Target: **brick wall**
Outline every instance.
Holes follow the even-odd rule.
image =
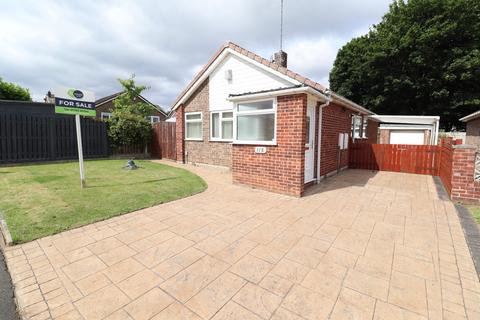
[[[378,138],[379,132],[378,134],[379,128],[379,124],[377,121],[369,120],[368,119],[367,130],[367,142],[370,143],[374,144],[378,143]]]
[[[480,182],[474,181],[475,157],[477,150],[476,146],[466,145],[453,146],[452,167],[451,196],[452,200],[467,202],[480,202]]]
[[[346,109],[333,103],[328,106],[323,108],[322,113],[322,125],[321,148],[321,162],[320,175],[323,176],[340,168],[344,167],[348,165],[348,150],[339,151],[338,142],[340,132],[341,133],[347,133],[351,136],[351,119],[352,113]]]
[[[480,147],[480,118],[467,122],[466,129],[466,138],[465,143],[470,145],[474,145],[478,147]]]
[[[231,142],[219,142],[209,141],[210,137],[210,122],[209,99],[209,82],[207,78],[185,103],[184,108],[184,113],[193,112],[202,112],[202,119],[203,141],[193,141],[185,140],[185,161],[192,163],[199,163],[222,166],[231,167],[232,147]]]
[[[379,143],[382,144],[389,144],[390,142],[390,130],[386,129],[381,129],[380,132],[379,139]]]
[[[266,154],[255,154],[255,145],[234,145],[232,160],[233,181],[239,183],[251,185],[262,189],[295,196],[301,196],[304,191],[304,169],[305,153],[306,131],[306,118],[307,98],[306,94],[296,94],[298,95],[281,96],[277,98],[277,146],[266,146],[267,150]]]

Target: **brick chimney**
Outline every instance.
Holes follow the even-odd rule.
[[[287,68],[287,53],[281,50],[275,53],[274,54],[273,62],[282,67]]]

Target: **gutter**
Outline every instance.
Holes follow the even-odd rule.
[[[271,98],[281,95],[287,94],[306,93],[319,97],[326,101],[330,99],[328,96],[315,89],[309,86],[299,86],[301,87],[288,88],[271,91],[265,92],[261,92],[248,94],[235,96],[230,96],[226,99],[232,102],[237,102],[246,101],[254,99]]]

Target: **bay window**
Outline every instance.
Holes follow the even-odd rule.
[[[275,144],[276,134],[275,136],[276,114],[276,101],[272,99],[268,100],[251,102],[241,102],[236,105],[235,120],[236,129],[235,132],[235,142],[239,143],[264,144]]]
[[[200,112],[192,112],[190,113],[185,113],[185,139],[188,140],[202,140],[202,113]]]
[[[222,112],[211,112],[211,141],[232,141],[233,137],[233,111],[224,111]]]

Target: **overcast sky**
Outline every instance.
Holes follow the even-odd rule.
[[[233,1],[229,0],[113,1],[50,1],[46,0],[18,1],[0,0],[0,77],[7,81],[14,82],[29,88],[34,100],[42,100],[47,90],[64,85],[94,91],[98,98],[121,90],[116,78],[125,78],[134,73],[138,82],[152,87],[143,94],[154,103],[169,108],[176,96],[222,44],[230,40],[269,59],[279,46],[279,16],[280,0],[249,0]],[[328,76],[338,49],[353,37],[366,33],[372,24],[378,23],[392,0],[284,0],[284,49],[288,54],[288,68],[328,86]]]

